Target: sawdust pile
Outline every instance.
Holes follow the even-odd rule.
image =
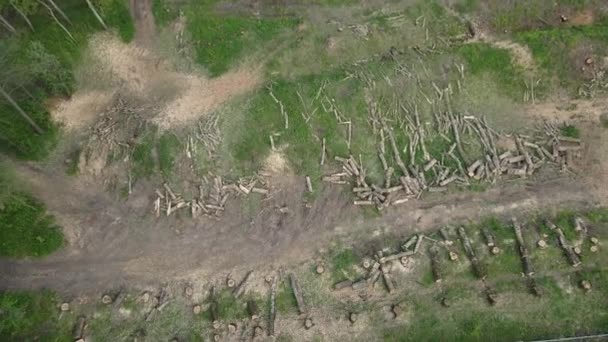
[[[106,33],[101,33],[93,36],[89,43],[89,51],[98,61],[100,67],[98,72],[110,75],[113,86],[102,91],[86,92],[76,92],[71,99],[60,104],[57,110],[52,113],[56,119],[64,122],[68,128],[77,128],[92,124],[103,110],[115,92],[129,93],[145,102],[152,103],[157,109],[153,121],[163,129],[186,124],[215,110],[223,104],[237,96],[244,94],[256,88],[261,81],[261,70],[257,68],[241,68],[227,73],[217,78],[210,79],[201,73],[188,74],[174,71],[169,63],[150,51],[132,44],[124,44],[116,36]]]

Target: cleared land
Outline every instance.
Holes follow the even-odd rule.
[[[0,177],[0,289],[0,338],[10,340],[206,340],[517,341],[608,333],[607,209],[608,90],[608,9],[602,1],[368,1],[143,1],[68,1],[56,8],[49,0],[34,5],[26,1],[0,6],[6,32],[0,36],[0,81],[6,95],[0,99],[0,146],[3,152]]]

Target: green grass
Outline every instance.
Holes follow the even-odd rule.
[[[159,168],[162,175],[166,178],[170,177],[171,174],[174,167],[175,157],[177,153],[182,152],[179,150],[180,144],[178,139],[175,134],[169,133],[165,133],[159,137],[158,144],[158,150]]]
[[[562,136],[574,138],[580,138],[580,129],[573,125],[565,124],[560,127],[560,132]]]
[[[272,18],[256,18],[247,16],[227,15],[220,15],[216,13],[213,4],[209,2],[194,3],[185,10],[187,21],[188,31],[190,32],[196,53],[198,62],[206,67],[212,76],[216,76],[225,72],[241,58],[245,56],[245,51],[249,54],[252,49],[259,48],[285,30],[294,27],[298,20],[286,17]]]
[[[56,308],[57,300],[53,293],[46,291],[39,292],[0,292],[0,340],[7,341],[32,341],[36,340],[45,341],[71,341],[69,326],[60,321],[58,309]]]
[[[281,283],[277,292],[276,303],[278,313],[289,313],[296,312],[297,306],[297,302],[293,290],[290,285],[289,280],[286,280]]]
[[[24,159],[38,160],[44,158],[56,144],[58,131],[45,108],[44,99],[56,96],[67,96],[73,91],[74,81],[72,70],[79,62],[89,36],[93,33],[101,29],[85,2],[74,0],[65,0],[60,5],[73,24],[66,26],[74,38],[73,42],[53,20],[44,7],[29,16],[36,32],[31,32],[22,21],[13,20],[19,31],[17,35],[4,38],[0,42],[0,76],[4,81],[3,86],[19,104],[45,132],[39,135],[34,133],[32,129],[4,99],[0,97],[0,152],[8,153]],[[134,31],[126,2],[118,0],[104,1],[107,25],[118,29],[119,34],[124,41],[131,41]]]
[[[107,0],[103,3],[107,4],[102,9],[102,15],[107,25],[116,28],[122,41],[129,42],[134,38],[135,32],[134,24],[130,14],[127,2],[122,0]]]
[[[41,257],[49,254],[61,247],[63,243],[63,235],[60,228],[56,225],[53,217],[47,214],[44,205],[27,194],[20,192],[15,192],[5,198],[0,209],[0,255],[12,257],[24,257],[28,256]]]
[[[164,0],[152,0],[152,11],[155,19],[155,23],[162,28],[177,18],[179,14],[178,9],[169,2]]]
[[[572,56],[571,53],[577,49],[587,45],[589,51],[593,51],[593,54],[601,54],[606,51],[606,44],[608,41],[608,20],[604,20],[592,25],[579,27],[570,27],[543,29],[539,30],[521,32],[516,34],[515,39],[529,46],[538,65],[551,75],[557,76],[560,85],[568,88],[572,88],[582,82],[584,73],[580,72],[581,61],[588,56]],[[576,57],[581,60],[573,59]]]
[[[137,144],[133,150],[132,158],[133,162],[133,173],[136,178],[145,178],[149,177],[154,174],[156,167],[156,162],[154,157],[155,141],[155,133],[146,133],[146,135],[142,138],[141,142]]]
[[[356,255],[353,249],[348,248],[336,252],[331,256],[330,263],[331,274],[333,282],[338,282],[347,279],[352,279],[356,277],[354,266],[360,262],[360,257]]]
[[[218,308],[218,315],[221,320],[234,320],[243,319],[247,317],[247,313],[245,303],[247,302],[236,299],[230,290],[225,290],[219,293],[217,298]]]
[[[460,12],[465,13],[470,13],[474,11],[478,8],[480,1],[478,0],[461,0],[455,4],[455,8]]]
[[[132,171],[135,178],[148,178],[156,174],[158,174],[167,180],[171,177],[175,164],[175,160],[177,155],[182,152],[180,149],[181,144],[175,133],[168,131],[161,134],[156,127],[150,127],[142,136],[132,151]]]
[[[587,295],[579,291],[572,294],[565,294],[552,279],[541,278],[537,281],[543,288],[543,299],[524,298],[519,294],[499,293],[499,303],[503,302],[500,308],[490,307],[483,303],[483,298],[475,298],[476,290],[468,289],[445,294],[457,300],[452,300],[451,308],[441,308],[438,303],[432,303],[426,298],[418,296],[410,297],[410,301],[415,301],[413,317],[409,324],[383,328],[384,341],[508,341],[529,340],[602,333],[608,325],[608,317],[602,308],[608,303],[601,293]],[[606,277],[606,273],[599,272],[592,277],[595,282],[606,284],[600,281]],[[515,296],[511,300],[504,296]]]
[[[469,73],[473,75],[480,75],[486,73],[492,75],[498,84],[513,98],[519,100],[523,91],[524,82],[523,77],[523,71],[518,68],[513,62],[511,54],[508,50],[496,48],[486,43],[473,43],[463,45],[457,48],[457,54],[461,56],[467,63]]]

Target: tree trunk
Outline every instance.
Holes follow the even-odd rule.
[[[55,4],[53,0],[47,0],[53,7],[56,11],[60,13],[60,14],[66,21],[67,22],[71,25],[72,24],[70,20],[64,12]]]
[[[50,14],[58,25],[65,31],[72,41],[75,41],[74,37],[72,35],[68,29],[58,20],[53,11],[51,7],[50,7],[45,3],[43,1],[39,0],[39,3],[43,5],[48,10]]]
[[[33,120],[28,114],[24,112],[21,108],[4,89],[0,86],[0,94],[2,94],[6,99],[18,112],[32,127],[36,133],[41,134],[45,133],[44,132]]]
[[[103,27],[106,31],[107,29],[107,27],[103,20],[93,5],[90,0],[86,0],[87,3],[89,7],[97,19]]]
[[[25,20],[27,24],[33,32],[35,31],[33,26],[31,22],[25,14],[25,13],[18,8],[15,4],[11,2],[11,5],[20,16]]]
[[[0,14],[0,22],[12,33],[16,33],[16,29],[2,16]]]

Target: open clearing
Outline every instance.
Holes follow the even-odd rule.
[[[0,60],[2,100],[0,104],[0,340],[117,341],[515,341],[590,336],[599,340],[608,334],[608,160],[608,7],[601,1],[397,1],[232,1],[114,0],[59,4],[47,0],[29,5],[27,1],[1,5]]]

